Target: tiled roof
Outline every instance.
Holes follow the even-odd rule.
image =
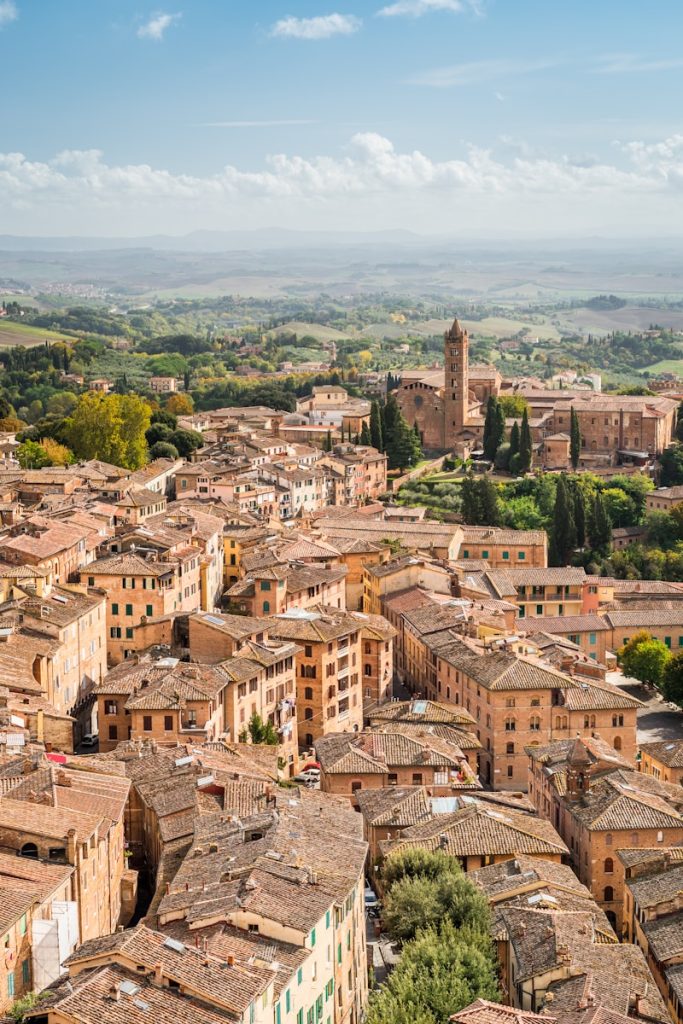
[[[574,680],[560,672],[540,662],[502,652],[495,652],[483,654],[475,653],[463,644],[455,642],[447,651],[440,651],[439,656],[487,689],[494,690],[561,689],[570,688],[578,685]]]
[[[568,566],[565,567],[533,568],[513,568],[505,570],[505,574],[515,587],[522,586],[548,586],[552,585],[561,586],[582,584],[586,578],[585,569]]]
[[[569,811],[591,831],[636,831],[640,829],[683,829],[683,817],[661,797],[652,792],[643,792],[637,772],[625,773],[630,777],[628,782],[616,773],[598,781],[582,797],[581,802],[570,806]]]
[[[495,809],[469,796],[462,808],[448,815],[441,815],[427,824],[419,824],[404,831],[400,840],[381,844],[384,852],[388,854],[394,850],[415,847],[432,850],[441,849],[453,856],[506,855],[516,855],[520,853],[564,855],[568,852],[566,845],[548,821],[510,809],[501,810]]]
[[[408,701],[393,701],[387,704],[376,707],[370,715],[371,724],[378,724],[382,722],[403,723],[416,723],[422,725],[447,724],[467,726],[474,723],[474,719],[464,707],[427,700],[412,700]]]
[[[662,741],[639,744],[640,750],[644,753],[666,765],[671,768],[679,768],[683,767],[683,740],[675,741]]]
[[[404,828],[432,818],[431,804],[425,786],[409,786],[407,787],[389,787],[361,790],[355,795],[362,814],[369,826],[388,826]]]
[[[518,624],[520,629],[562,634],[588,632],[604,632],[610,628],[601,617],[596,614],[585,614],[583,615],[539,616],[526,616]]]
[[[643,703],[620,688],[605,681],[596,680],[586,681],[575,678],[579,686],[567,690],[565,697],[565,706],[570,710],[630,709],[634,710],[644,706]]]
[[[174,563],[155,561],[148,561],[143,557],[129,553],[122,553],[92,562],[81,570],[81,576],[113,575],[118,576],[148,576],[159,577],[173,572],[176,568]]]
[[[316,741],[316,755],[325,774],[344,774],[357,773],[386,774],[392,767],[435,767],[458,771],[462,768],[464,757],[461,750],[444,741],[432,736],[424,736],[419,739],[388,731],[377,731],[358,734],[346,733],[323,736]],[[462,784],[476,784],[476,779],[467,777]]]
[[[641,926],[646,937],[651,951],[658,962],[662,963],[675,957],[680,957],[683,953],[683,911],[654,920],[643,922]]]
[[[604,613],[604,617],[609,626],[613,628],[633,627],[638,629],[659,626],[683,626],[683,601],[677,602],[666,602],[667,607],[661,607],[665,602],[658,601],[649,603],[647,607],[638,609],[610,610]]]
[[[457,1024],[556,1024],[556,1018],[545,1014],[541,1015],[509,1006],[480,999],[474,1002],[448,1019]]]
[[[664,870],[660,870],[656,873],[630,879],[626,882],[639,909],[646,909],[655,907],[659,904],[676,900],[683,890],[683,864]]]

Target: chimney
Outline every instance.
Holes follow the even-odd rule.
[[[120,1000],[120,994],[119,985],[116,983],[110,987],[109,992],[109,996],[110,1000],[118,1003]]]
[[[67,860],[70,865],[75,865],[76,861],[76,830],[72,827],[67,833]]]
[[[157,963],[154,967],[154,981],[157,985],[161,986],[163,982],[163,969],[161,963]]]
[[[235,963],[235,959],[233,954],[228,954],[227,959],[227,964],[229,967],[233,967]]]

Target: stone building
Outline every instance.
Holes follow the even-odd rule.
[[[398,403],[408,423],[417,423],[425,449],[436,451],[451,450],[470,451],[482,442],[485,417],[485,405],[490,395],[521,395],[527,402],[532,437],[543,463],[550,468],[567,468],[568,438],[572,407],[576,413],[581,434],[580,468],[590,468],[596,465],[615,465],[622,461],[643,462],[662,451],[671,443],[678,402],[671,397],[614,395],[580,389],[561,390],[524,388],[517,382],[504,382],[493,366],[469,366],[469,335],[456,320],[444,336],[444,370],[430,370],[404,373],[397,394]],[[508,431],[515,420],[508,419]]]

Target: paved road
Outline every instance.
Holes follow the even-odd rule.
[[[683,739],[683,712],[670,706],[657,695],[646,689],[635,680],[625,678],[619,673],[610,673],[608,678],[619,686],[627,693],[643,702],[644,706],[638,711],[637,722],[638,741],[642,743],[677,739]]]

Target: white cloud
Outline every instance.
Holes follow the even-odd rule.
[[[149,20],[139,27],[136,34],[140,38],[145,38],[157,41],[162,40],[167,29],[179,21],[181,17],[181,13],[173,13],[157,12],[150,17]]]
[[[349,35],[355,33],[360,28],[362,23],[360,19],[352,15],[333,13],[328,15],[305,18],[300,18],[289,16],[275,22],[271,30],[271,35],[277,37],[294,38],[306,40],[317,40],[326,39],[336,35]]]
[[[11,0],[0,0],[0,28],[5,25],[10,23],[18,18],[18,10],[16,4]]]
[[[683,67],[683,58],[679,57],[669,58],[646,58],[631,54],[609,54],[601,57],[594,69],[596,73],[607,74],[655,73],[661,71],[673,70]]]
[[[433,12],[442,12],[461,13],[468,10],[481,14],[481,6],[478,0],[398,0],[380,9],[377,13],[380,16],[390,17],[395,16],[405,16],[417,18]]]
[[[423,85],[438,88],[446,88],[473,84],[515,76],[520,76],[558,67],[561,61],[550,58],[543,58],[526,60],[513,58],[494,58],[430,69],[414,74],[407,80],[409,84]]]
[[[676,201],[683,186],[683,134],[652,144],[636,141],[616,144],[614,161],[538,156],[522,144],[504,144],[500,153],[470,145],[451,159],[435,159],[417,150],[401,152],[388,139],[374,132],[356,133],[343,156],[320,155],[312,158],[281,153],[270,156],[261,168],[243,169],[230,164],[207,176],[179,174],[145,164],[109,165],[98,150],[64,151],[48,162],[32,161],[20,153],[0,154],[0,192],[3,196],[3,230],[44,233],[47,224],[53,232],[102,231],[140,233],[146,230],[186,229],[202,226],[269,226],[289,221],[301,227],[319,226],[322,213],[340,227],[368,227],[383,218],[384,226],[401,226],[421,230],[445,230],[467,224],[501,231],[520,224],[530,234],[534,226],[575,231],[577,214],[591,234],[609,211],[621,231],[625,223],[651,231],[656,219],[669,230],[683,229],[683,207]]]

